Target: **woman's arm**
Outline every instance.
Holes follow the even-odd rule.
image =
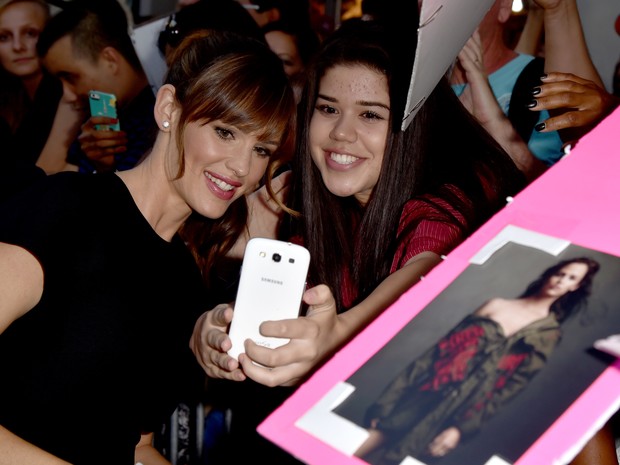
[[[239,362],[226,353],[232,345],[226,331],[234,312],[230,305],[222,304],[203,314],[197,322],[189,345],[208,376],[239,381],[243,381],[247,376],[262,384],[270,386],[285,385],[294,385],[365,327],[425,274],[441,261],[440,255],[430,252],[423,252],[410,259],[403,267],[386,278],[364,301],[340,315],[337,314],[335,300],[327,285],[319,285],[304,292],[304,301],[310,306],[306,316],[287,320],[264,322],[261,326],[261,333],[266,336],[290,338],[290,343],[275,349],[268,349],[248,341],[245,346],[246,354],[240,354]],[[264,366],[253,365],[252,360]]]
[[[609,422],[607,423],[590,439],[569,465],[617,465],[618,461],[613,430]]]
[[[13,465],[17,464],[40,465],[68,465],[68,463],[23,440],[0,425],[0,465]]]
[[[306,316],[295,319],[264,322],[261,326],[261,333],[267,336],[291,338],[290,343],[275,349],[265,348],[246,340],[245,353],[240,355],[239,361],[246,376],[257,382],[269,386],[284,386],[297,384],[356,335],[422,277],[441,261],[440,256],[432,252],[423,252],[410,259],[405,266],[390,275],[363,301],[342,314],[337,314],[335,301],[331,292],[327,286],[320,285],[310,289],[304,294],[304,301],[310,306]],[[252,361],[259,363],[263,367],[255,365]]]
[[[544,17],[543,10],[532,0],[528,2],[529,7],[526,19],[518,41],[514,49],[518,53],[526,54],[534,56],[538,55],[541,43],[542,34],[544,27]]]
[[[171,462],[162,456],[153,446],[153,434],[151,433],[142,435],[140,440],[136,447],[135,456],[135,463],[145,465],[171,465]]]
[[[43,274],[41,266],[34,256],[22,248],[4,243],[0,243],[0,333],[4,332],[11,323],[29,311],[40,299],[43,288]],[[13,464],[22,463],[32,465],[59,465],[67,463],[38,448],[15,435],[4,427],[0,426],[0,464]]]
[[[525,142],[519,135],[511,122],[502,111],[492,91],[484,68],[480,37],[476,30],[458,55],[459,63],[465,72],[469,85],[460,97],[462,103],[484,128],[502,147],[509,155],[515,164],[524,174],[529,181],[533,181],[548,168],[544,163],[533,155]]]
[[[0,242],[0,335],[14,321],[26,313],[39,302],[43,290],[43,272],[40,264],[35,257],[23,248]]]
[[[545,53],[545,72],[554,72],[571,73],[594,82],[602,89],[604,86],[599,74],[591,59],[585,39],[576,0],[534,0],[544,11]]]

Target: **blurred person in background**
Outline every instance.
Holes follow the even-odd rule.
[[[63,156],[78,131],[82,113],[62,98],[62,83],[44,69],[37,54],[36,45],[40,34],[50,17],[50,8],[44,0],[0,0],[0,95],[0,131],[2,135],[3,149],[0,158],[0,198],[4,197],[32,177],[39,177],[35,165],[40,159],[43,163],[47,157]]]
[[[42,32],[37,45],[37,50],[47,70],[62,81],[64,99],[87,112],[77,139],[73,141],[65,158],[51,159],[45,171],[78,170],[82,172],[124,170],[135,166],[152,146],[157,128],[153,117],[154,95],[135,50],[129,32],[129,20],[126,9],[116,0],[73,0],[51,19]],[[89,117],[88,93],[93,90],[115,94],[119,114],[116,119],[101,116]],[[120,130],[97,129],[95,125],[107,125],[120,123]]]
[[[265,42],[263,33],[248,11],[235,0],[199,0],[184,6],[169,17],[165,27],[159,34],[157,44],[159,50],[163,57],[168,61],[174,50],[186,36],[196,31],[203,30],[227,30],[252,37]]]
[[[310,60],[317,51],[320,45],[320,40],[318,35],[312,28],[309,22],[305,23],[298,22],[297,24],[283,20],[280,20],[270,23],[263,27],[262,31],[269,46],[278,56],[281,60],[285,71],[289,77],[294,88],[298,102],[299,100],[305,74],[305,70]]]

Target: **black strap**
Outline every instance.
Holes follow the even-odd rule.
[[[544,72],[544,59],[541,57],[535,57],[521,72],[516,82],[511,95],[509,106],[508,117],[518,133],[527,144],[540,115],[540,111],[532,111],[526,106],[533,98],[531,90],[541,84],[540,78]]]

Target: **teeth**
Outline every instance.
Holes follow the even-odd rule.
[[[331,160],[332,160],[339,164],[346,165],[351,164],[357,160],[359,158],[349,155],[341,154],[332,152],[330,155]]]
[[[219,179],[212,176],[208,173],[206,173],[207,178],[209,179],[218,186],[221,190],[225,191],[229,191],[233,189],[235,187]]]

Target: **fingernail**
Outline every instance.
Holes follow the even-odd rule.
[[[534,129],[539,132],[544,130],[546,128],[546,124],[543,122],[541,123],[537,123],[539,124],[535,125]]]
[[[540,76],[541,81],[542,80],[545,80],[548,76],[547,74],[544,74]]]
[[[540,94],[541,92],[541,88],[539,87],[534,87],[532,90],[531,94],[534,96]]]
[[[537,106],[537,101],[536,99],[532,99],[527,105],[528,108],[533,108]]]

